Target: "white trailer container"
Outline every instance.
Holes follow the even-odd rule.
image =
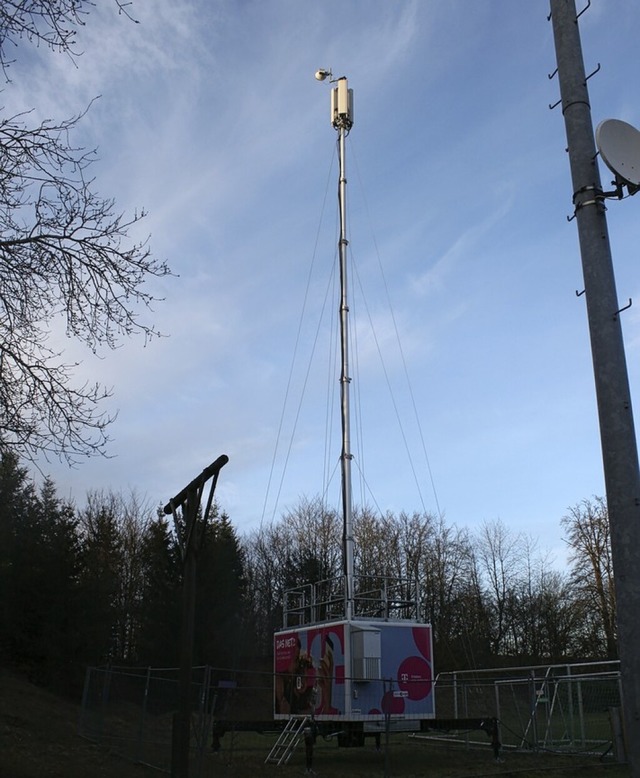
[[[353,619],[310,625],[280,631],[275,634],[274,655],[274,715],[276,719],[287,719],[293,715],[314,715],[317,720],[354,721],[383,721],[387,715],[402,719],[418,720],[435,718],[433,686],[432,637],[430,625],[407,621],[384,621]]]

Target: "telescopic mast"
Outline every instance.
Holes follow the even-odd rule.
[[[342,444],[341,455],[341,477],[343,524],[343,560],[345,580],[345,617],[349,620],[354,616],[354,546],[352,512],[352,495],[350,421],[349,329],[348,283],[346,217],[346,138],[353,124],[353,91],[349,89],[346,76],[335,80],[336,85],[331,91],[331,123],[338,133],[339,179],[338,193],[339,209],[339,233],[338,246],[340,277],[340,302],[339,307],[341,362],[340,379]],[[318,81],[332,76],[330,71],[319,70],[316,74]]]

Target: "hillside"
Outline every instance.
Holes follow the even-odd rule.
[[[79,737],[76,731],[79,706],[54,695],[2,669],[0,676],[0,778],[107,778],[116,775],[120,778],[143,778],[149,771],[129,763],[108,751]]]

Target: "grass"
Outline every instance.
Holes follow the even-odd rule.
[[[580,778],[630,778],[627,766],[615,764],[609,756],[603,761],[596,755],[561,755],[507,751],[501,764],[495,762],[488,742],[479,737],[477,745],[466,745],[432,739],[428,740],[399,733],[391,736],[388,750],[377,751],[369,739],[363,748],[339,749],[335,740],[317,740],[314,756],[314,768],[320,778],[457,778],[497,776],[523,778]],[[163,774],[144,765],[135,765],[118,755],[116,746],[108,749],[77,736],[79,705],[51,694],[14,675],[4,672],[0,676],[0,778],[153,778]],[[201,778],[253,778],[258,775],[285,778],[304,774],[304,748],[300,746],[286,766],[265,765],[264,761],[275,740],[274,734],[227,733],[222,740],[222,750],[216,754],[208,750],[203,756]]]
[[[382,750],[378,752],[370,740],[363,748],[339,749],[335,741],[326,742],[318,739],[314,752],[314,769],[321,778],[369,778],[389,776],[396,778],[466,778],[473,776],[518,776],[524,778],[539,778],[546,776],[569,778],[584,776],[595,778],[628,778],[630,774],[626,766],[614,764],[611,759],[603,762],[598,756],[588,755],[575,756],[513,752],[505,752],[503,761],[496,763],[488,742],[469,746],[438,740],[397,734],[390,737],[389,749],[385,751],[383,738]],[[280,767],[262,764],[275,738],[265,736],[237,735],[234,742],[223,743],[223,749],[220,753],[206,755],[203,777],[224,776],[243,778],[251,776],[294,776],[304,773],[304,750],[301,745],[293,755],[288,765]]]

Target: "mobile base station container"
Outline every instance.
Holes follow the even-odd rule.
[[[406,598],[406,588],[401,581],[386,579],[376,581],[376,589],[354,597],[354,616],[344,618],[344,602],[338,592],[342,578],[289,591],[285,598],[285,627],[274,634],[274,719],[286,720],[292,717],[313,716],[325,732],[332,729],[328,722],[336,722],[335,730],[344,745],[360,745],[366,733],[379,733],[392,723],[395,729],[402,720],[414,728],[421,728],[420,721],[435,719],[431,626],[411,617],[415,612],[415,602]],[[394,597],[394,589],[404,589],[405,598]],[[328,588],[333,590],[328,600],[320,593]],[[334,608],[342,617],[332,618]],[[355,575],[355,585],[363,582]]]

